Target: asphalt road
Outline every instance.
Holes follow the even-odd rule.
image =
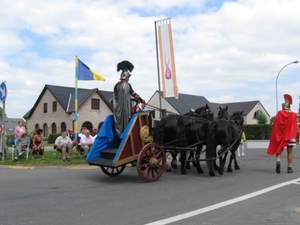
[[[286,153],[284,153],[282,161],[282,171],[279,175],[275,173],[275,157],[266,155],[266,149],[246,149],[247,156],[238,159],[241,170],[214,177],[209,176],[204,161],[202,165],[206,173],[198,175],[195,168],[190,169],[187,175],[181,175],[179,169],[164,173],[158,181],[151,183],[146,183],[140,179],[135,167],[126,167],[123,173],[116,177],[108,177],[98,168],[86,166],[82,167],[46,167],[29,169],[23,168],[19,169],[0,166],[0,225],[54,225],[58,224],[73,225],[98,224],[103,225],[122,225],[127,224],[136,225],[145,224],[230,225],[249,225],[253,224],[272,225],[298,225],[300,221],[300,153],[299,147],[294,150],[293,174],[286,174]]]

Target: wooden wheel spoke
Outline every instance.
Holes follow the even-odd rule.
[[[116,167],[112,167],[100,166],[101,169],[106,175],[111,176],[117,176],[122,173],[125,168],[125,165],[123,165]]]
[[[161,176],[164,171],[166,164],[166,158],[164,149],[159,145],[155,143],[150,143],[146,145],[145,145],[139,154],[138,161],[137,169],[140,177],[145,181],[148,182],[152,182],[157,180]]]

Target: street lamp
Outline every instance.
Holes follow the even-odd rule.
[[[277,86],[277,82],[280,72],[286,67],[291,64],[295,64],[299,62],[300,61],[293,61],[293,62],[286,64],[279,72],[276,78],[276,114],[278,111],[278,97]]]

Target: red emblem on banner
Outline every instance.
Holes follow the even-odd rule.
[[[165,74],[165,78],[168,79],[168,80],[172,78],[172,74],[170,69],[169,66],[170,59],[168,59],[168,62],[166,61],[167,55],[165,55],[165,63],[166,69]]]

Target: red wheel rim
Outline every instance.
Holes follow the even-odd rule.
[[[139,155],[137,163],[137,168],[139,176],[145,181],[148,182],[152,182],[157,180],[163,173],[165,169],[166,165],[166,158],[164,149],[159,145],[155,143],[150,143],[146,145],[145,145],[140,152]]]

